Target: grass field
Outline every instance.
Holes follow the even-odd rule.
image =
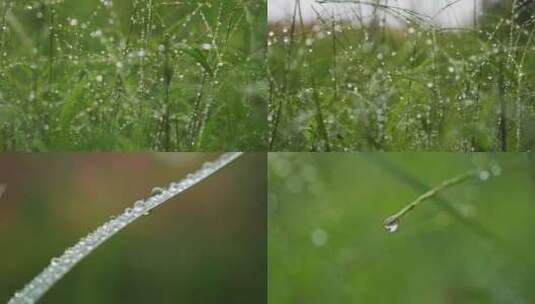
[[[534,303],[535,261],[531,253],[534,247],[528,240],[535,238],[533,223],[535,188],[535,157],[520,153],[483,154],[479,153],[270,153],[268,175],[268,269],[269,303],[389,303],[404,304],[437,303]],[[450,187],[415,208],[400,221],[399,229],[394,233],[388,233],[383,226],[384,220],[430,189],[453,177],[472,169],[481,170],[480,175]],[[491,170],[482,170],[490,164]]]
[[[316,24],[301,23],[299,6],[295,6],[293,17],[289,22],[270,25],[268,40],[269,84],[269,145],[271,151],[373,151],[377,150],[398,151],[524,151],[532,149],[535,142],[535,48],[533,19],[525,16],[525,11],[510,5],[494,10],[484,11],[483,15],[477,18],[475,28],[445,29],[433,24],[430,16],[423,16],[407,10],[381,7],[376,9],[376,15],[365,18],[355,8],[353,21],[339,20],[336,16],[320,18]],[[401,26],[388,28],[381,24],[385,15],[398,21]]]
[[[22,1],[6,0],[0,4],[0,149],[15,151],[79,150],[158,150],[162,151],[217,150],[260,150],[265,146],[267,90],[264,72],[266,2],[233,0],[213,1],[105,0],[62,1],[56,0]]]

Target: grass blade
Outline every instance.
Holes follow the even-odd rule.
[[[188,174],[185,178],[178,182],[173,182],[166,188],[154,188],[151,196],[146,199],[135,202],[133,206],[127,208],[118,216],[111,219],[83,238],[75,245],[66,249],[64,253],[60,256],[52,259],[50,264],[40,273],[25,286],[22,290],[18,292],[9,300],[8,304],[29,304],[34,303],[40,299],[45,293],[74,267],[79,262],[92,252],[108,239],[121,230],[140,217],[146,214],[155,208],[207,178],[235,160],[243,154],[240,151],[233,153],[227,153],[222,155],[214,161],[206,162],[202,167],[194,173]]]

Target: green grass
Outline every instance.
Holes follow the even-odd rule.
[[[520,153],[485,154],[481,153],[422,153],[270,153],[268,163],[268,269],[269,303],[389,303],[404,304],[437,303],[532,303],[535,299],[535,293],[532,287],[535,282],[535,262],[532,242],[525,242],[535,237],[533,226],[535,187],[535,157]],[[441,192],[400,220],[399,230],[389,234],[382,225],[385,219],[431,189],[452,177],[474,169],[480,169],[490,164],[496,176],[472,178]]]
[[[6,0],[0,6],[0,125],[0,150],[23,151],[69,150],[206,150],[263,150],[266,125],[266,89],[264,71],[266,1],[229,0],[215,1],[111,0],[57,1],[16,1]]]
[[[512,18],[513,9],[504,7],[499,11],[505,15],[497,16],[494,11],[487,11],[479,19],[477,28],[449,30],[434,26],[424,16],[412,15],[406,11],[395,11],[407,20],[401,28],[387,28],[372,22],[351,22],[328,18],[321,19],[315,24],[302,24],[297,10],[289,24],[271,24],[268,40],[268,52],[270,92],[269,97],[269,145],[271,151],[373,151],[377,150],[400,151],[524,151],[532,149],[535,142],[535,48],[533,19]],[[381,19],[385,9],[379,8],[377,17]]]

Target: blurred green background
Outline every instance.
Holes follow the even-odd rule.
[[[266,303],[266,272],[266,154],[247,154],[208,179],[156,209],[110,239],[78,265],[52,288],[41,303]],[[199,168],[204,161],[214,159],[218,154],[198,153],[119,154],[52,154],[26,155],[0,154],[0,184],[8,186],[0,200],[0,302],[4,303],[49,263],[51,258],[63,252],[66,248],[135,201],[147,197],[153,187],[166,185],[181,178]]]
[[[489,303],[535,303],[535,260],[533,256],[535,233],[533,217],[535,213],[535,157],[525,154],[455,154],[433,153],[339,154],[271,153],[269,157],[268,177],[268,265],[269,303]],[[391,234],[386,232],[382,225],[385,218],[393,214],[433,186],[464,172],[488,164],[498,164],[502,173],[485,181],[475,178],[445,191],[436,199],[425,202],[403,218],[398,232]]]

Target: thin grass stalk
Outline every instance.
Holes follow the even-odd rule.
[[[459,184],[471,178],[479,176],[479,170],[470,170],[458,176],[448,179],[444,181],[439,185],[429,190],[401,209],[400,211],[389,217],[384,221],[384,224],[387,229],[390,227],[397,227],[401,218],[418,206],[423,202],[429,200],[445,190],[449,188]]]
[[[7,30],[8,32],[7,23],[7,15],[9,10],[11,6],[11,0],[8,0],[4,2],[1,20],[0,25],[1,34],[0,45],[0,57],[3,58],[3,54],[5,50],[7,43]]]
[[[9,300],[8,304],[32,304],[39,300],[43,295],[63,277],[77,264],[86,257],[108,239],[142,216],[148,214],[151,210],[168,201],[183,192],[201,182],[241,156],[242,152],[235,152],[233,153],[227,153],[222,155],[214,161],[204,163],[202,168],[191,174],[188,174],[185,178],[178,182],[171,182],[167,188],[154,188],[151,196],[144,200],[136,201],[131,207],[127,208],[118,216],[109,220],[95,230],[84,237],[75,245],[66,249],[64,253],[60,256],[52,259],[50,264],[40,273],[27,284],[23,289],[19,291]]]
[[[328,132],[325,125],[324,120],[323,114],[321,109],[320,98],[319,98],[315,82],[314,78],[313,80],[312,78],[313,96],[314,101],[316,108],[316,119],[318,126],[318,131],[320,135],[320,136],[325,142],[325,149],[326,153],[331,151],[331,147]]]
[[[198,91],[191,116],[188,128],[189,142],[186,144],[192,149],[195,147],[197,139],[199,121],[201,114],[201,106],[204,95],[206,83],[207,82],[208,74],[205,72],[202,79],[199,91]]]

